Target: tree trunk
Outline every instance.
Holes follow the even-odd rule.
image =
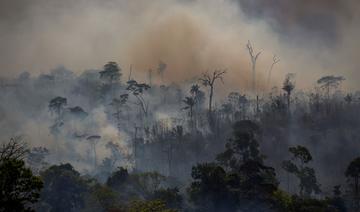
[[[209,113],[213,112],[212,111],[212,102],[213,96],[214,86],[211,86],[210,90],[209,103]]]

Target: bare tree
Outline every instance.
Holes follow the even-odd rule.
[[[0,148],[0,161],[10,160],[11,159],[20,160],[24,159],[26,155],[29,151],[25,142],[23,142],[21,137],[19,136],[13,138],[12,139],[11,137],[10,142],[3,144],[2,145]]]
[[[207,72],[203,73],[202,77],[199,79],[205,87],[210,87],[209,96],[209,113],[213,112],[212,111],[212,104],[214,92],[215,84],[216,80],[220,79],[223,83],[223,76],[226,72],[226,70],[222,70],[218,69],[219,70],[215,70],[212,74],[210,74]]]
[[[257,53],[255,53],[252,45],[250,41],[249,40],[246,46],[248,50],[250,56],[252,67],[252,71],[253,75],[252,80],[252,90],[255,92],[257,92],[256,83],[256,64],[257,60],[261,53],[261,51]]]
[[[275,65],[276,64],[280,62],[280,59],[274,54],[273,56],[272,63],[268,72],[267,86],[269,87],[270,86],[271,76],[273,68]]]

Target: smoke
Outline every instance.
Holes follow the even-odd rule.
[[[290,2],[278,0],[270,1],[258,0],[254,1],[242,0],[201,1],[161,0],[157,2],[141,0],[130,1],[120,0],[101,1],[97,0],[64,1],[46,0],[25,1],[17,0],[5,0],[0,3],[1,12],[0,31],[1,38],[0,43],[0,76],[13,76],[25,70],[35,74],[43,73],[61,64],[79,73],[88,68],[100,68],[108,61],[113,60],[119,62],[126,76],[130,65],[134,67],[134,75],[145,80],[149,69],[155,70],[160,60],[167,63],[165,80],[178,82],[195,78],[202,72],[219,68],[227,68],[228,72],[225,81],[229,89],[248,89],[251,75],[249,56],[245,47],[248,40],[252,41],[257,51],[262,51],[257,68],[258,85],[263,88],[268,87],[265,83],[273,54],[279,55],[281,62],[274,67],[271,86],[280,84],[286,73],[297,73],[297,86],[302,87],[312,86],[319,76],[339,72],[349,80],[348,87],[357,88],[358,69],[360,65],[354,55],[358,54],[360,49],[356,41],[359,33],[356,27],[360,20],[356,14],[357,2],[352,0],[342,1],[338,0],[309,2],[297,1]],[[221,89],[226,90],[224,86],[220,85]]]
[[[286,39],[294,38],[304,41],[302,40],[314,39],[319,42],[330,45],[337,41],[340,35],[340,29],[341,22],[350,20],[352,15],[350,12],[350,1],[336,0],[320,0],[316,1],[302,0],[289,1],[283,0],[274,0],[270,1],[264,0],[237,0],[242,11],[251,19],[264,19],[276,31],[283,37]]]

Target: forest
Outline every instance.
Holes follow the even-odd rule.
[[[87,0],[0,0],[0,212],[360,212],[360,26],[360,0]]]
[[[126,71],[115,62],[108,62],[99,70],[87,70],[78,75],[62,66],[35,77],[26,71],[13,78],[1,78],[0,111],[3,143],[0,149],[0,208],[4,211],[217,211],[360,211],[359,191],[360,157],[358,150],[360,111],[360,92],[345,93],[340,86],[347,81],[344,77],[329,75],[318,78],[313,89],[305,91],[296,88],[296,75],[291,73],[284,76],[283,83],[265,91],[257,88],[255,78],[252,85],[255,92],[248,93],[235,91],[221,97],[216,90],[227,76],[227,69],[214,69],[181,84],[164,82],[164,76],[168,69],[166,62],[160,61],[156,68],[149,70],[143,81],[138,81],[132,77],[133,70]],[[250,41],[247,45],[254,73],[257,58]],[[275,57],[271,69],[280,60]],[[46,140],[27,143],[35,138]]]

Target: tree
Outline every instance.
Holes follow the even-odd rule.
[[[121,188],[128,179],[129,178],[129,174],[127,170],[128,169],[122,168],[124,167],[119,167],[117,171],[113,172],[111,176],[107,179],[106,184],[108,186],[114,189],[119,190],[119,188]]]
[[[105,82],[104,87],[108,86],[111,92],[112,98],[114,95],[114,83],[116,83],[120,82],[120,79],[122,75],[121,70],[121,69],[116,62],[113,62],[111,61],[104,65],[104,66],[103,70],[99,72],[100,76],[100,80],[101,79]]]
[[[41,193],[41,200],[50,206],[51,210],[55,212],[70,211],[79,211],[84,205],[84,195],[89,189],[87,182],[81,178],[80,174],[72,166],[72,165],[67,163],[67,164],[56,165],[52,166],[40,174],[44,182],[44,187]]]
[[[7,143],[2,144],[1,148],[0,149],[0,161],[4,161],[12,159],[17,160],[23,160],[29,151],[25,142],[23,142],[21,137],[19,136],[17,137],[11,138],[9,142]]]
[[[336,76],[331,75],[322,77],[318,80],[317,79],[317,84],[319,84],[321,88],[325,90],[328,100],[330,97],[330,92],[332,88],[336,89],[341,83],[341,82],[345,80],[345,78],[341,76]]]
[[[299,145],[298,146],[289,148],[289,151],[293,156],[291,160],[284,161],[282,164],[282,168],[289,173],[293,174],[299,178],[300,196],[303,197],[310,197],[312,193],[318,194],[321,192],[319,183],[318,184],[314,169],[304,165],[308,163],[313,159],[311,155],[307,148]]]
[[[111,103],[110,105],[113,107],[114,111],[113,116],[115,117],[117,124],[118,133],[120,133],[121,129],[121,113],[122,108],[126,105],[129,95],[127,94],[123,94],[119,96],[121,97],[119,98],[114,98]]]
[[[214,92],[215,84],[216,80],[220,79],[223,83],[223,76],[226,72],[226,70],[222,70],[218,69],[212,72],[214,73],[211,74],[207,73],[203,73],[202,77],[199,79],[205,87],[210,87],[209,96],[209,114],[211,114],[212,110],[212,104]]]
[[[59,96],[57,97],[56,97],[51,100],[50,101],[48,107],[50,111],[51,112],[56,114],[58,118],[59,118],[64,110],[64,109],[67,104],[67,99]]]
[[[136,200],[131,202],[127,210],[125,211],[132,212],[176,212],[176,210],[167,208],[165,202],[164,202],[160,200],[144,201],[140,200]]]
[[[271,76],[274,65],[280,62],[280,60],[274,53],[271,65],[268,71],[268,75],[267,84],[268,88],[270,86],[271,78]]]
[[[351,179],[352,183],[351,181],[352,192],[354,204],[355,209],[358,210],[360,207],[359,201],[360,201],[359,183],[360,175],[360,157],[357,157],[351,161],[346,170],[345,175],[348,179],[350,181]]]
[[[253,92],[257,93],[256,80],[256,64],[257,60],[261,53],[262,52],[255,53],[252,45],[249,40],[246,46],[248,50],[250,56],[252,67],[252,71],[253,75],[252,80],[252,88]]]
[[[218,154],[217,159],[221,164],[229,169],[234,171],[238,171],[243,163],[250,161],[257,161],[262,162],[263,157],[260,153],[259,148],[259,144],[257,140],[259,138],[260,128],[254,123],[251,121],[246,120],[240,121],[235,123],[233,127],[233,137],[226,143],[225,148],[225,152]]]
[[[344,98],[345,102],[349,105],[353,102],[353,96],[350,92],[350,94],[347,94]]]
[[[94,167],[96,170],[97,165],[97,161],[96,146],[97,144],[100,140],[101,136],[97,135],[92,135],[86,138],[86,139],[89,143],[93,151],[94,157]]]
[[[260,207],[266,207],[267,204],[272,204],[273,193],[277,188],[278,184],[276,177],[274,168],[265,165],[263,161],[264,156],[260,153],[258,140],[261,134],[261,131],[258,125],[248,120],[244,120],[235,123],[233,127],[233,138],[226,144],[224,152],[217,155],[217,159],[224,168],[229,171],[229,176],[233,177],[232,184],[232,189],[237,189],[237,194],[240,199],[243,210],[246,211],[253,206],[252,202],[260,202],[265,203]],[[258,210],[264,210],[263,208]]]
[[[188,189],[190,199],[197,207],[201,211],[217,212],[220,211],[236,211],[237,204],[237,200],[236,193],[233,193],[229,186],[230,182],[228,181],[227,174],[223,168],[219,166],[214,163],[207,163],[203,164],[199,164],[193,167],[192,170],[191,175],[194,180]]]
[[[156,190],[153,194],[152,199],[156,200],[157,199],[161,200],[165,202],[167,207],[174,209],[176,209],[181,210],[183,202],[183,198],[179,192],[179,189],[177,188],[168,188],[164,189],[160,189]]]
[[[194,98],[192,97],[184,97],[186,98],[182,101],[187,105],[181,109],[185,110],[189,110],[190,121],[192,124],[193,112],[193,108],[195,105],[196,104]]]
[[[115,82],[116,82],[120,81],[121,75],[122,77],[121,69],[116,62],[113,62],[111,61],[104,65],[104,66],[103,70],[99,72],[100,76],[100,79],[102,79],[106,81],[107,83],[112,84]]]
[[[157,70],[159,74],[161,76],[161,80],[163,84],[164,82],[164,74],[167,67],[167,64],[161,61],[160,60],[158,66]]]
[[[35,174],[39,174],[39,173],[44,167],[48,165],[47,161],[46,163],[45,160],[46,156],[50,155],[49,154],[49,150],[47,148],[43,147],[34,147],[31,149],[32,150],[28,152],[26,162],[28,163],[32,170]]]
[[[283,83],[283,87],[282,88],[286,93],[287,98],[287,102],[288,110],[290,111],[291,94],[293,90],[295,87],[295,81],[294,83],[293,79],[295,76],[295,74],[290,74],[292,73],[288,74],[287,74]]]
[[[147,117],[148,113],[149,106],[149,102],[145,100],[144,96],[144,92],[152,87],[145,83],[138,83],[138,82],[134,80],[131,80],[127,82],[128,85],[126,89],[132,93],[133,95],[137,100],[137,102],[133,104],[140,106],[141,110],[142,111],[144,116]]]
[[[32,207],[34,203],[38,201],[40,195],[40,191],[43,186],[43,184],[40,178],[33,175],[31,170],[25,166],[25,161],[24,163],[23,158],[28,151],[24,143],[23,143],[18,140],[12,139],[9,143],[3,144],[0,150],[0,211],[7,211],[11,212],[20,211],[34,211]]]

